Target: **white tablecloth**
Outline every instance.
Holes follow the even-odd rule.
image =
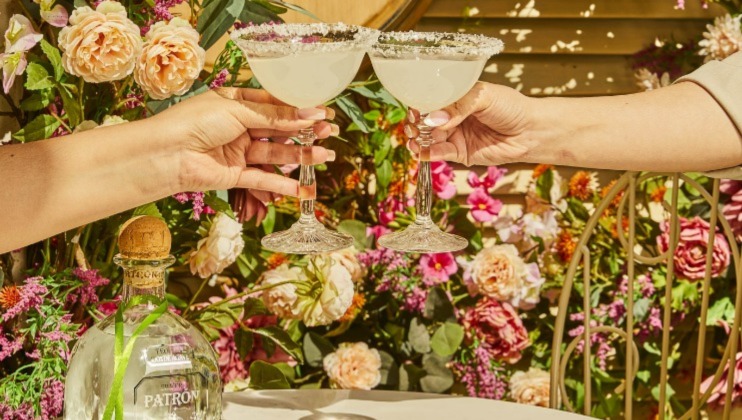
[[[444,395],[387,391],[354,391],[321,389],[317,390],[248,391],[236,393],[225,393],[223,399],[224,410],[223,420],[255,420],[259,419],[282,420],[428,420],[434,419],[461,420],[495,419],[501,420],[583,420],[589,417],[564,412],[506,402]]]

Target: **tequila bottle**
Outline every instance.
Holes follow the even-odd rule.
[[[210,344],[199,331],[181,317],[166,310],[165,295],[165,271],[176,259],[170,254],[171,234],[162,219],[141,215],[123,225],[118,239],[120,253],[113,259],[124,270],[123,311],[110,316],[88,330],[78,341],[71,353],[65,389],[65,419],[105,419],[209,420],[221,418],[221,384],[216,356]]]

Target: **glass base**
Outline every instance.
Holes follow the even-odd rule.
[[[378,239],[378,245],[398,251],[420,253],[433,253],[454,252],[466,248],[469,244],[468,240],[459,236],[443,232],[433,222],[421,223],[416,222],[410,225],[404,230],[384,235]]]
[[[315,254],[335,251],[352,246],[354,241],[352,237],[332,230],[328,229],[317,220],[313,218],[309,218],[309,220],[300,220],[295,223],[287,230],[270,234],[264,237],[261,241],[262,246],[274,252],[279,252],[289,254]]]

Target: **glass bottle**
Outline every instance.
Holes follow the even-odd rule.
[[[221,418],[221,383],[216,355],[210,344],[200,332],[180,316],[165,310],[165,271],[176,259],[169,254],[171,239],[167,225],[161,219],[149,216],[139,216],[123,224],[119,238],[119,253],[114,260],[124,271],[123,299],[120,305],[124,305],[119,324],[124,339],[116,347],[116,314],[111,315],[85,332],[72,350],[65,387],[65,419],[107,419],[208,420]],[[123,415],[111,415],[115,410],[116,402],[122,400]],[[121,370],[120,388],[116,388],[115,371]],[[127,347],[131,347],[128,363],[124,362]],[[112,393],[112,387],[121,391]]]

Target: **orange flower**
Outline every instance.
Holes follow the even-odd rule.
[[[344,315],[339,319],[340,322],[344,322],[351,321],[360,313],[366,302],[365,297],[359,293],[355,293],[350,307],[346,311]]]
[[[617,221],[614,220],[611,226],[611,236],[616,239],[618,238],[618,234]],[[622,219],[623,231],[625,235],[628,231],[629,227],[629,221],[627,217],[623,217]]]
[[[651,200],[655,202],[663,202],[665,194],[667,190],[667,187],[663,185],[659,185],[651,194]]]
[[[360,175],[358,171],[359,170],[353,170],[353,172],[352,172],[345,177],[344,182],[344,188],[349,191],[353,190],[359,185],[360,181]]]
[[[0,304],[6,311],[13,307],[19,303],[21,299],[21,295],[19,289],[15,286],[6,286],[0,290]]]
[[[569,182],[569,194],[574,197],[581,200],[588,200],[597,187],[597,181],[596,174],[583,171],[577,171],[572,177]]]
[[[393,182],[389,185],[389,195],[392,196],[400,196],[404,195],[407,188],[408,183],[405,183],[403,179],[400,179],[400,180]]]
[[[275,269],[281,265],[290,261],[289,257],[285,254],[279,253],[275,253],[271,255],[266,259],[266,265],[269,271]]]
[[[327,216],[331,214],[329,208],[325,205],[317,201],[315,201],[314,205],[315,215],[320,222],[323,222]]]
[[[605,198],[613,187],[616,185],[617,181],[615,179],[601,189],[600,194],[601,198]],[[623,198],[624,191],[620,191],[613,199],[611,203],[612,207],[618,207],[622,198]]]
[[[532,175],[532,179],[536,179],[543,175],[547,170],[551,170],[555,167],[553,165],[545,164],[538,164],[534,169]]]
[[[577,244],[570,232],[565,230],[566,231],[561,232],[557,239],[556,244],[556,249],[557,253],[563,262],[569,262],[574,254]]]

